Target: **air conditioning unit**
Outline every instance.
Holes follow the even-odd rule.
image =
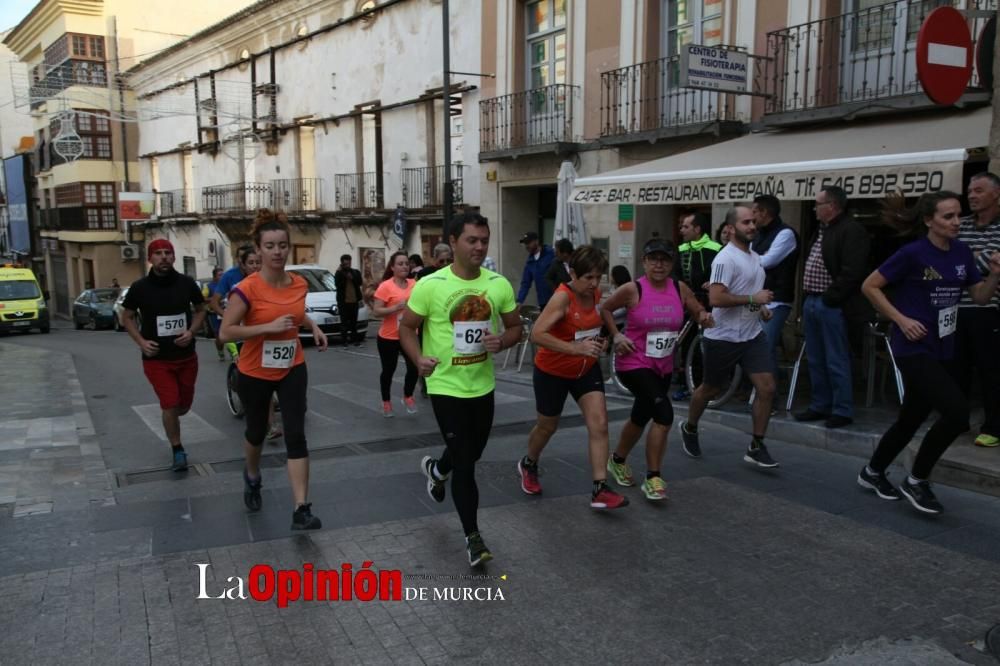
[[[213,257],[213,258],[217,256],[217,239],[208,239],[207,253],[208,257]]]
[[[125,245],[120,247],[122,261],[135,261],[139,259],[139,247],[132,245]]]

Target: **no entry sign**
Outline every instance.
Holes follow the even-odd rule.
[[[917,37],[916,58],[918,79],[929,98],[937,104],[952,105],[960,99],[971,79],[973,55],[971,35],[965,17],[953,7],[939,7],[931,12],[923,22]]]

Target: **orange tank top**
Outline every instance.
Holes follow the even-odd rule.
[[[299,328],[305,319],[305,299],[309,288],[304,279],[297,275],[288,273],[292,280],[290,285],[278,288],[272,287],[262,278],[260,273],[253,273],[234,287],[232,294],[243,299],[248,309],[243,321],[244,325],[250,326],[268,323],[283,315],[292,315],[295,327],[280,334],[261,335],[245,340],[239,357],[238,368],[242,374],[265,380],[280,380],[295,366],[304,363],[304,354],[298,338]]]
[[[599,289],[595,291],[594,302],[589,308],[583,308],[578,296],[567,284],[561,284],[555,293],[564,292],[569,295],[569,304],[565,316],[549,329],[549,333],[561,341],[572,342],[576,340],[597,337],[601,331],[602,320],[597,307],[601,297]],[[542,371],[555,376],[571,379],[580,377],[587,373],[598,360],[594,358],[567,354],[543,348],[539,348],[535,356],[535,365]]]

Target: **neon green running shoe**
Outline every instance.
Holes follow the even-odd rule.
[[[233,362],[237,361],[239,357],[239,349],[235,342],[229,342],[225,344],[225,348]]]
[[[607,471],[619,486],[630,487],[635,485],[630,467],[627,463],[616,463],[613,458],[609,456],[607,464]]]
[[[976,446],[992,448],[995,447],[1000,446],[1000,439],[992,435],[983,433],[976,437],[975,442],[974,442]]]
[[[647,499],[657,501],[666,499],[667,495],[667,491],[666,484],[661,477],[652,477],[647,479],[642,483],[640,488]]]

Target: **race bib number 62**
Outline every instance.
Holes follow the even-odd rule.
[[[489,334],[490,321],[463,321],[465,322],[454,322],[454,334],[453,343],[455,354],[477,354],[485,352],[484,337]]]

